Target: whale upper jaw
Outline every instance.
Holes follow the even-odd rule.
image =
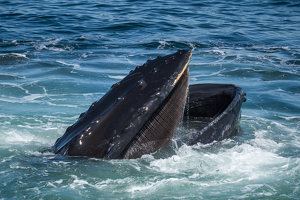
[[[62,137],[57,140],[53,147],[55,153],[72,156],[83,156],[112,159],[123,158],[137,158],[156,151],[170,141],[176,130],[181,119],[186,102],[189,78],[188,66],[192,53],[188,50],[180,50],[173,54],[147,61],[146,63],[132,71],[121,81],[113,85],[109,91],[98,101],[93,103],[87,112],[82,114],[76,123],[70,126]]]

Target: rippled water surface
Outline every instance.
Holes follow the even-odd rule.
[[[131,0],[107,1],[103,0],[47,1],[0,1],[0,182],[0,199],[219,199],[300,199],[300,193],[300,54],[300,4],[296,1],[251,0],[235,1],[149,1]],[[92,102],[102,97],[115,82],[119,81],[137,66],[160,55],[167,55],[179,49],[190,49],[193,53],[190,63],[190,84],[201,83],[227,83],[239,85],[247,94],[247,102],[242,105],[241,131],[235,137],[207,145],[180,146],[180,135],[184,134],[184,130],[179,127],[179,134],[174,139],[173,144],[152,155],[146,155],[139,159],[129,160],[110,160],[62,157],[40,150],[51,146]]]

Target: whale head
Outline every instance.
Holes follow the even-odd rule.
[[[55,153],[63,155],[74,156],[84,156],[109,159],[134,158],[138,158],[145,154],[153,153],[163,146],[171,140],[177,128],[182,117],[187,97],[189,77],[188,64],[192,55],[189,50],[180,50],[175,53],[164,57],[159,56],[153,60],[148,60],[145,64],[138,66],[132,71],[121,81],[113,85],[109,91],[99,100],[93,103],[87,111],[81,115],[79,119],[73,125],[68,128],[63,136],[57,140],[53,147]]]

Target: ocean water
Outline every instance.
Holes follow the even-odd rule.
[[[229,1],[222,0],[200,1],[156,0],[152,1],[130,0],[76,0],[72,1],[0,0],[0,199],[300,199],[300,29],[300,5],[298,1],[256,0]],[[180,135],[184,134],[184,130],[180,126],[172,144],[151,155],[144,155],[141,159],[123,160],[108,160],[88,158],[61,157],[41,150],[51,146],[92,102],[98,100],[109,90],[110,86],[124,77],[134,68],[150,59],[176,52],[179,49],[190,49],[193,53],[190,63],[190,84],[203,83],[226,83],[239,85],[247,94],[247,101],[242,105],[241,130],[235,137],[205,145],[198,144],[193,146],[180,145]]]

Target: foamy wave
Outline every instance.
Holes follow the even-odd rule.
[[[27,79],[25,78],[27,77],[16,74],[14,74],[0,73],[0,76],[4,76],[12,78],[23,79]],[[1,84],[6,84],[2,82],[3,83],[0,83]],[[6,83],[9,84],[13,84],[11,83]]]
[[[191,47],[191,51],[193,51],[197,48],[196,47],[194,44],[190,43],[187,44]]]
[[[128,64],[135,65],[139,65],[135,62],[134,62],[128,58],[133,56],[135,55],[127,55],[125,56],[120,56],[120,57],[125,59],[126,60]]]
[[[234,146],[233,148],[227,149],[221,149],[219,153],[210,153],[205,150],[202,150],[201,146],[183,146],[178,149],[178,154],[166,159],[158,159],[150,162],[150,169],[164,173],[171,174],[184,174],[192,172],[201,174],[190,177],[194,179],[197,178],[213,176],[217,177],[221,176],[223,177],[219,182],[209,183],[211,185],[217,185],[225,183],[232,183],[239,182],[243,180],[263,179],[264,177],[273,176],[278,172],[278,167],[286,165],[289,161],[289,159],[280,156],[273,152],[261,148],[259,144],[271,141],[264,140],[259,142],[253,142],[257,145],[243,144]],[[272,146],[277,148],[277,144],[272,144]]]
[[[299,122],[300,120],[300,116],[293,116],[289,117],[283,116],[278,116],[284,119],[289,121],[292,120],[297,120],[297,118]]]
[[[225,68],[216,72],[214,72],[210,74],[205,74],[193,75],[192,74],[191,79],[195,79],[201,77],[203,77],[215,76],[219,75],[220,76],[222,72],[224,72],[226,69]]]
[[[75,70],[76,69],[80,69],[81,68],[79,64],[73,63],[75,64],[71,63],[67,63],[62,61],[55,61],[58,63],[68,66],[73,66]]]
[[[21,84],[6,82],[0,82],[0,85],[13,87],[18,88],[24,91],[25,91],[26,94],[29,94],[29,91],[27,89],[23,88]]]
[[[224,50],[216,49],[207,51],[208,53],[215,54],[225,55],[226,53]]]
[[[44,102],[41,100],[37,100],[40,98],[42,98],[48,95],[46,94],[31,94],[21,97],[15,97],[3,95],[0,96],[0,101],[14,103],[40,103]]]
[[[35,47],[36,50],[42,50],[57,51],[59,52],[64,51],[70,51],[74,49],[74,47],[70,46],[66,46],[62,48],[55,47],[53,46],[49,47],[45,45],[42,44]]]
[[[15,53],[9,53],[7,54],[0,54],[0,58],[11,58],[12,57],[17,58],[21,58],[30,59],[25,55],[27,54]]]
[[[21,133],[21,132],[14,130],[9,130],[11,131],[6,131],[4,135],[4,133],[1,135],[5,137],[1,140],[6,142],[4,143],[24,143],[22,144],[30,143],[30,142],[38,140],[34,135],[29,133],[25,131]]]
[[[289,46],[281,47],[280,46],[276,47],[260,46],[254,45],[255,46],[248,47],[245,49],[249,49],[253,50],[251,49],[262,50],[267,50],[280,51],[284,50],[285,51],[290,51],[291,49]]]
[[[160,188],[161,189],[167,187],[171,186],[169,185],[183,184],[188,181],[187,180],[186,178],[166,178],[168,179],[156,180],[150,180],[146,183],[141,184],[137,185],[129,186],[131,187],[127,189],[127,192],[133,193],[140,192],[152,193],[153,192]]]
[[[161,50],[165,48],[166,45],[171,45],[169,43],[163,40],[160,40],[159,43],[160,45],[156,48],[160,50]]]
[[[130,178],[130,177],[122,179],[114,179],[116,180],[110,179],[106,179],[106,180],[95,183],[87,181],[88,180],[81,179],[77,176],[75,175],[71,175],[71,179],[73,179],[73,180],[69,187],[74,190],[76,190],[79,188],[83,189],[87,187],[89,187],[99,189],[111,190],[115,190],[115,188],[121,185],[125,185],[126,184],[134,181],[134,179]]]
[[[28,59],[26,55],[26,54],[15,53],[11,53],[11,55],[18,57],[20,57]]]
[[[120,80],[124,78],[125,78],[125,76],[117,75],[116,76],[108,75],[109,78]]]

